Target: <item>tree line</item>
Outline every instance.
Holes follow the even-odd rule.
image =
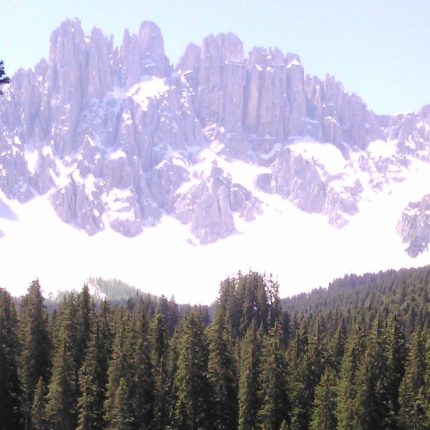
[[[6,74],[5,70],[4,63],[1,59],[0,61],[0,95],[4,94],[3,93],[1,89],[3,85],[10,83],[10,79]]]
[[[329,287],[283,300],[279,296],[279,285],[272,278],[253,272],[238,274],[221,282],[219,295],[212,311],[206,307],[178,306],[174,300],[142,295],[121,303],[103,301],[95,304],[86,285],[80,292],[65,295],[61,304],[48,312],[39,282],[33,280],[26,295],[16,301],[5,289],[0,289],[0,430],[54,430],[233,429],[247,430],[260,429],[430,429],[430,353],[429,318],[430,266],[425,268],[346,277],[333,282]]]

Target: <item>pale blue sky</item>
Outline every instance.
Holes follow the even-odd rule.
[[[306,73],[324,77],[326,73],[332,74],[343,83],[346,90],[357,93],[377,113],[395,113],[416,110],[430,102],[430,0],[190,0],[14,0],[3,7],[0,29],[0,58],[4,59],[7,71],[12,74],[20,67],[33,67],[40,58],[49,56],[49,35],[65,18],[79,17],[87,34],[95,26],[101,28],[106,35],[114,34],[116,45],[121,43],[124,28],[136,33],[143,20],[153,20],[162,30],[167,55],[174,64],[191,41],[199,44],[207,34],[231,31],[241,38],[247,51],[253,46],[278,47],[284,52],[295,52],[300,54]]]

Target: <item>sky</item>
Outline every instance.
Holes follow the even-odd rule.
[[[15,0],[2,10],[2,22],[0,28],[0,58],[4,60],[8,74],[12,76],[16,69],[33,67],[43,57],[48,58],[50,33],[66,18],[79,18],[87,35],[94,26],[100,28],[105,35],[114,35],[115,44],[120,45],[125,27],[136,34],[142,21],[149,20],[155,22],[161,29],[164,37],[166,53],[172,63],[176,63],[190,41],[199,44],[205,36],[222,32],[233,32],[241,38],[247,52],[254,46],[279,47],[284,53],[294,52],[300,55],[306,73],[323,78],[328,72],[342,82],[346,91],[358,94],[372,110],[379,114],[392,114],[416,111],[430,102],[430,56],[428,52],[430,37],[430,1],[424,0],[214,0],[40,0]]]

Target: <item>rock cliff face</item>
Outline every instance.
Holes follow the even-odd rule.
[[[388,117],[376,116],[357,95],[345,92],[341,84],[329,75],[324,80],[306,75],[298,56],[278,49],[253,48],[247,55],[239,38],[231,33],[207,36],[200,47],[191,43],[176,66],[172,66],[165,54],[161,31],[154,23],[144,22],[136,36],[126,31],[120,47],[96,28],[86,37],[78,20],[64,22],[51,35],[49,61],[43,60],[32,70],[19,70],[0,102],[0,188],[4,198],[24,203],[39,195],[47,195],[59,218],[91,235],[109,227],[126,236],[135,236],[158,222],[165,215],[174,217],[189,226],[198,243],[207,244],[235,233],[238,217],[250,222],[264,211],[263,196],[275,193],[307,212],[324,214],[332,225],[341,227],[358,211],[364,190],[380,191],[389,181],[399,181],[412,160],[429,163],[430,107],[425,107],[420,113]],[[430,240],[427,229],[427,198],[403,214],[399,229],[413,256],[422,251]],[[374,141],[397,146],[390,156],[375,156],[368,145]],[[261,171],[245,184],[236,179],[238,163]],[[7,203],[0,201],[0,217],[14,217]]]
[[[398,229],[403,241],[407,246],[406,251],[410,256],[415,257],[422,252],[428,250],[430,239],[430,195],[426,195],[420,202],[411,202],[404,210],[398,225]]]

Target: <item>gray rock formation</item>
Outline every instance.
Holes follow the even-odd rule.
[[[426,195],[420,202],[411,202],[404,210],[398,224],[398,230],[404,243],[408,245],[406,249],[407,252],[410,256],[415,257],[424,251],[428,250],[430,239],[430,195]]]
[[[49,61],[42,60],[31,70],[19,70],[0,102],[0,190],[6,198],[24,203],[39,195],[46,195],[61,220],[91,235],[109,227],[126,236],[133,236],[156,224],[163,215],[175,217],[188,226],[200,243],[209,243],[237,232],[236,218],[251,221],[262,213],[264,205],[258,193],[277,193],[304,211],[324,214],[332,225],[342,227],[358,210],[364,183],[354,176],[359,170],[375,193],[391,181],[399,181],[413,158],[429,163],[430,110],[428,106],[417,113],[392,117],[375,115],[358,96],[345,92],[341,84],[329,75],[324,79],[306,76],[298,56],[275,48],[254,48],[246,55],[241,41],[232,33],[207,36],[200,47],[191,43],[174,69],[165,54],[161,31],[154,23],[144,22],[135,36],[126,30],[121,45],[116,46],[112,37],[107,37],[97,28],[86,38],[78,20],[67,20],[51,34]],[[310,140],[335,145],[343,154],[347,171],[334,174],[316,156],[293,149],[295,141]],[[237,160],[253,168],[263,166],[271,171],[255,177],[255,188],[232,181]],[[365,150],[374,139],[399,142],[396,156],[372,158]],[[425,236],[424,208],[413,222],[406,217],[400,230],[406,241]],[[5,203],[0,203],[0,217],[13,219],[14,215]],[[412,255],[421,252],[420,246],[414,245]]]
[[[239,184],[232,184],[231,176],[224,174],[226,173],[214,163],[209,176],[202,181],[191,187],[188,191],[180,193],[175,203],[174,211],[177,218],[184,223],[189,223],[191,219],[191,230],[194,236],[203,244],[212,242],[220,238],[224,238],[232,234],[236,231],[234,222],[233,213],[236,212],[243,218],[249,221],[253,219],[256,213],[260,213],[260,204],[258,200],[253,197],[251,192]]]
[[[281,151],[272,167],[273,173],[268,177],[265,175],[258,177],[258,183],[261,189],[266,192],[274,192],[291,201],[298,207],[306,212],[315,213],[320,213],[323,209],[326,198],[326,191],[324,183],[314,165],[299,154],[296,154],[287,147]]]
[[[324,82],[317,77],[307,77],[305,85],[306,89],[308,129],[310,135],[320,141],[330,142],[341,148],[344,143],[351,147],[366,148],[368,142],[379,138],[383,138],[383,132],[376,116],[373,112],[369,111],[363,101],[356,94],[349,94],[344,91],[342,84],[338,82],[332,76],[327,75]]]

